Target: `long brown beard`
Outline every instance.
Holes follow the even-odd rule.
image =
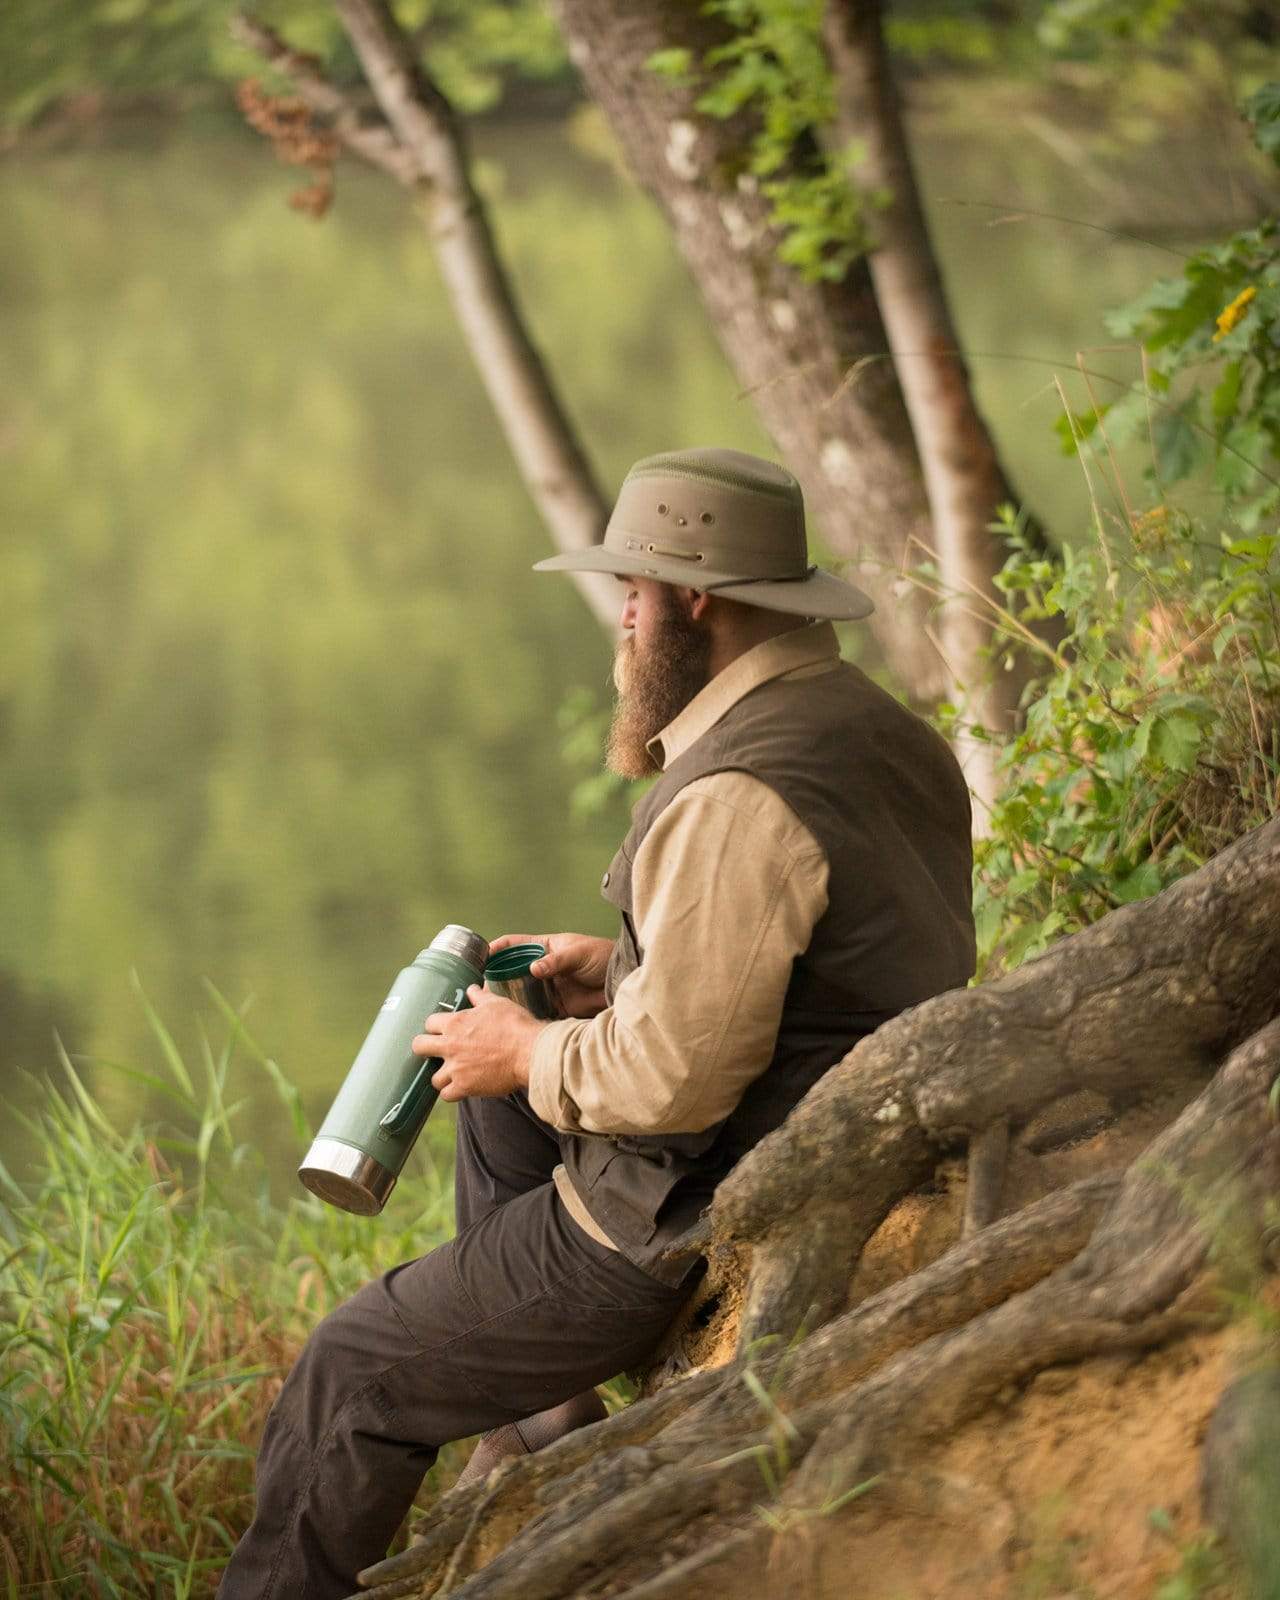
[[[650,646],[642,653],[637,653],[633,634],[623,639],[616,649],[613,676],[618,695],[607,743],[605,762],[611,772],[628,779],[644,778],[661,769],[645,746],[699,693],[710,679],[711,639],[709,633],[675,605],[673,599],[667,602],[654,630]]]

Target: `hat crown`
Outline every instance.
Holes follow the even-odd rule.
[[[774,462],[738,450],[716,447],[663,452],[643,458],[634,463],[627,474],[627,479],[671,475],[698,479],[751,493],[759,493],[783,497],[802,510],[803,498],[799,482],[788,470]]]
[[[633,558],[688,562],[691,584],[697,585],[696,573],[706,578],[758,580],[800,578],[807,569],[807,553],[802,492],[799,483],[784,467],[740,451],[720,447],[666,452],[637,460],[624,479],[605,534],[605,548]]]

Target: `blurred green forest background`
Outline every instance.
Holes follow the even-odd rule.
[[[569,927],[612,932],[596,886],[627,821],[624,797],[576,815],[557,713],[576,688],[606,704],[610,645],[570,586],[527,570],[549,548],[456,330],[420,228],[391,184],[344,161],[331,214],[317,223],[288,208],[297,180],[237,118],[233,86],[257,66],[228,42],[224,4],[19,0],[0,23],[0,371],[0,1036],[0,1087],[29,1107],[56,1066],[55,1028],[107,1110],[128,1120],[144,1091],[89,1061],[147,1062],[155,1050],[131,972],[185,1044],[209,1009],[203,977],[236,1002],[253,993],[252,1027],[320,1116],[396,971],[449,920],[497,932]],[[1276,21],[1270,6],[1188,7],[1176,31],[1157,35],[1162,9],[1089,3],[896,6],[892,23],[926,203],[978,390],[1014,480],[1059,543],[1087,529],[1089,485],[1052,430],[1077,362],[1132,382],[1140,357],[1105,334],[1102,315],[1178,265],[1176,255],[1259,215],[1265,186],[1235,107],[1274,56]],[[770,449],[717,346],[659,215],[622,173],[601,116],[582,100],[549,22],[533,5],[402,5],[443,85],[472,119],[481,181],[528,314],[606,485],[647,452],[692,443]],[[295,1],[257,9],[299,44],[344,61],[327,7]],[[267,1084],[251,1080],[259,1137],[282,1183],[300,1154]],[[0,1159],[22,1166],[24,1135],[0,1128]],[[1120,470],[1140,476],[1144,450],[1133,445]],[[848,627],[845,652],[877,665]]]

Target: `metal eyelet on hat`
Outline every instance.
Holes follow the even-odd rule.
[[[658,545],[650,541],[647,548],[649,554],[682,560],[703,563],[706,558],[704,552],[691,552]]]
[[[659,515],[667,515],[669,508],[666,503],[660,502],[657,506],[657,511]]]
[[[714,514],[708,511],[703,511],[700,517],[700,521],[705,525],[710,525],[714,523],[715,519]]]

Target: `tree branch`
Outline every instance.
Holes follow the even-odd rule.
[[[419,175],[412,154],[400,146],[390,128],[380,119],[369,120],[350,97],[323,76],[312,57],[287,45],[272,29],[244,13],[232,15],[228,25],[233,39],[259,56],[293,84],[300,98],[316,113],[326,119],[328,126],[348,150],[369,164],[389,174],[402,185],[411,186]]]
[[[967,1239],[994,1221],[999,1214],[1001,1194],[1005,1176],[1009,1132],[1007,1120],[1000,1118],[976,1134],[970,1139],[968,1157],[968,1183],[966,1193],[962,1237]]]

